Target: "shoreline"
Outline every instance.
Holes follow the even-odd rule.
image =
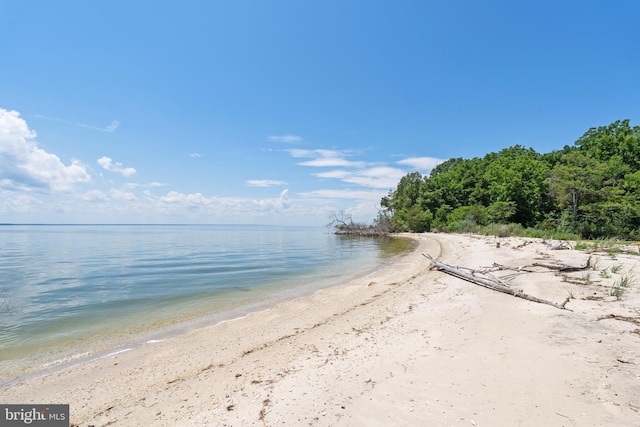
[[[222,322],[244,317],[253,312],[269,309],[283,302],[307,296],[326,288],[344,284],[346,277],[351,279],[367,275],[389,264],[397,254],[388,257],[372,255],[372,261],[365,261],[367,267],[363,269],[345,270],[341,275],[313,273],[309,282],[295,284],[296,280],[291,278],[278,282],[267,282],[244,293],[218,300],[214,298],[205,306],[201,301],[197,305],[173,308],[174,314],[158,317],[154,315],[147,319],[141,317],[142,323],[125,323],[118,321],[108,328],[92,330],[86,335],[73,335],[69,339],[38,352],[32,350],[12,364],[3,364],[0,374],[0,387],[35,376],[45,375],[69,366],[103,357],[113,351],[117,351],[125,347],[138,348],[148,344],[149,339],[153,341],[170,339],[185,334],[190,330],[217,325]],[[410,248],[405,251],[414,250]]]
[[[515,266],[541,258],[582,265],[588,255],[579,251],[549,251],[538,240],[515,238],[428,234],[412,235],[419,247],[367,276],[216,325],[193,329],[185,334],[0,388],[5,403],[70,403],[72,423],[83,426],[126,425],[425,425],[637,425],[640,421],[640,400],[636,393],[640,378],[640,335],[631,323],[597,318],[612,312],[619,316],[632,314],[640,299],[637,287],[631,287],[621,302],[606,296],[611,280],[605,278],[583,286],[564,282],[562,278],[542,271],[518,276],[513,285],[537,296],[562,302],[568,290],[576,296],[569,304],[573,313],[494,292],[430,269],[423,252],[451,263],[476,268],[494,263]],[[630,273],[639,265],[637,257],[597,255],[600,269],[620,264]]]
[[[184,313],[178,311],[174,317],[159,319],[126,331],[106,330],[97,337],[76,338],[69,351],[64,350],[65,345],[43,349],[54,356],[45,356],[39,359],[34,359],[28,367],[12,369],[0,372],[0,389],[20,381],[27,381],[32,378],[49,375],[83,363],[88,363],[127,350],[134,350],[152,344],[180,337],[192,330],[214,327],[220,324],[245,318],[253,313],[271,309],[280,304],[309,296],[328,288],[343,285],[345,281],[344,277],[330,279],[327,273],[317,274],[311,282],[303,285],[281,285],[273,289],[263,289],[259,287],[251,291],[258,293],[247,299],[231,300],[223,304],[214,305],[214,309],[202,310]],[[352,280],[369,275],[387,266],[403,253],[380,258],[378,262],[361,271],[350,271],[344,275]],[[410,252],[416,248],[412,247],[405,251]],[[295,283],[294,279],[288,279],[288,282]]]

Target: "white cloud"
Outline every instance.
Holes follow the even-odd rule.
[[[333,171],[329,171],[317,173],[312,174],[312,175],[320,178],[341,179],[347,178],[353,175],[353,173],[345,170],[331,170]]]
[[[364,162],[356,162],[345,159],[352,154],[350,151],[342,150],[334,150],[318,149],[314,150],[292,149],[288,150],[291,156],[297,158],[313,158],[310,160],[298,163],[297,165],[315,167],[363,167],[367,164]]]
[[[288,182],[276,180],[247,180],[245,182],[247,186],[263,187],[280,186],[286,186]]]
[[[35,139],[37,134],[29,128],[25,120],[21,118],[19,112],[0,109],[0,187],[14,191],[18,190],[25,191],[38,190],[48,192],[66,192],[72,190],[75,184],[91,182],[91,178],[86,169],[78,160],[72,159],[70,166],[65,166],[57,156],[39,148]]]
[[[342,170],[336,170],[312,174],[320,178],[330,178],[339,179],[347,183],[360,185],[364,187],[386,189],[390,189],[396,186],[401,178],[407,173],[404,170],[390,167],[381,166],[352,171]]]
[[[228,197],[205,197],[201,193],[189,194],[182,193],[175,191],[170,191],[164,196],[154,198],[158,203],[158,209],[162,212],[188,212],[212,215],[212,217],[224,216],[226,218],[246,218],[257,214],[282,212],[288,208],[290,204],[288,194],[290,190],[286,189],[280,193],[279,198],[257,199],[236,198]],[[147,198],[153,198],[153,196],[146,194]]]
[[[106,126],[103,130],[106,132],[114,132],[121,124],[122,123],[116,120],[113,120],[110,125]]]
[[[377,204],[387,193],[383,191],[348,190],[340,189],[323,189],[300,193],[301,197],[316,199],[314,198],[333,199],[349,199],[365,201],[375,201]]]
[[[203,157],[203,155],[198,153],[188,153],[190,154],[186,154],[190,157],[195,158],[199,158]]]
[[[396,186],[400,180],[406,173],[400,169],[388,167],[375,167],[355,172],[351,177],[342,178],[346,182],[356,184],[367,187],[376,188],[384,188],[388,189]]]
[[[114,199],[118,200],[127,201],[136,201],[137,197],[131,192],[124,191],[112,188],[109,191],[110,196]]]
[[[298,165],[304,166],[317,167],[360,167],[364,166],[364,162],[354,162],[341,158],[331,158],[327,157],[325,158],[318,158],[316,159],[298,163]]]
[[[78,196],[81,200],[93,202],[98,201],[106,201],[109,199],[108,198],[103,192],[99,190],[94,189],[83,193],[78,195]]]
[[[285,188],[280,194],[279,200],[280,204],[281,209],[286,209],[290,207],[289,194],[289,190]]]
[[[288,151],[292,157],[301,158],[331,157],[344,157],[349,155],[349,151],[334,150],[318,149],[313,150],[303,149],[291,149],[286,151]]]
[[[283,134],[285,135],[280,135],[268,136],[268,140],[272,142],[280,142],[284,143],[293,144],[300,142],[304,139],[303,138],[297,135],[291,134]]]
[[[38,199],[24,194],[20,194],[15,197],[11,197],[4,200],[0,205],[0,212],[12,212],[25,213],[37,208],[41,203]]]
[[[129,167],[124,167],[122,163],[118,162],[113,162],[111,158],[104,156],[97,160],[97,163],[106,170],[113,172],[118,173],[126,177],[129,177],[137,173],[136,169]]]
[[[396,162],[397,164],[406,165],[414,168],[421,171],[429,171],[435,167],[439,164],[443,163],[446,160],[430,157],[410,157]]]
[[[190,194],[186,194],[175,191],[169,191],[166,196],[159,197],[159,201],[166,204],[191,206],[200,205],[210,205],[216,198],[208,198],[204,196],[200,193]]]

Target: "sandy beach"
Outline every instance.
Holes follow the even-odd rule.
[[[419,244],[416,250],[366,277],[224,323],[194,330],[189,333],[17,382],[0,389],[1,403],[70,403],[71,425],[90,426],[475,426],[640,426],[640,256],[578,250],[554,250],[540,239],[434,234],[412,234]],[[499,293],[435,270],[423,253],[448,263],[475,269],[494,267],[491,273],[526,293],[561,304],[570,296],[565,310]],[[591,269],[562,273],[544,266],[554,265],[585,266],[590,256]],[[630,281],[619,299],[609,294],[613,284],[627,276]]]

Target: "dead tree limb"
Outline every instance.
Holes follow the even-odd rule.
[[[552,242],[546,242],[548,250],[562,250],[573,249],[573,248],[570,243],[569,243],[565,241],[559,241],[559,242],[555,244]]]
[[[580,266],[582,267],[577,266],[559,265],[554,265],[538,263],[533,263],[533,266],[541,267],[553,270],[556,270],[560,272],[571,272],[588,270],[592,268],[591,263],[591,257],[589,257],[585,266]]]
[[[632,323],[638,326],[640,326],[640,318],[636,318],[627,316],[623,316],[612,314],[608,314],[610,315],[601,316],[597,318],[598,321],[608,319],[613,319],[627,322]]]
[[[542,299],[526,294],[520,290],[514,289],[501,283],[491,280],[479,277],[473,274],[473,270],[469,273],[463,270],[470,270],[470,269],[457,266],[438,261],[429,255],[423,253],[424,256],[432,261],[434,265],[438,270],[459,278],[473,283],[490,289],[534,302],[550,305],[560,309],[573,311],[565,307],[570,298],[567,298],[561,305],[554,302]]]

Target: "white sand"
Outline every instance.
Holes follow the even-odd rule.
[[[569,282],[543,268],[516,277],[511,285],[535,296],[562,303],[570,292],[576,297],[566,305],[572,312],[498,293],[431,269],[423,251],[445,262],[474,268],[500,265],[517,267],[556,260],[572,265],[584,265],[590,254],[574,250],[549,250],[540,240],[433,234],[412,235],[421,246],[392,265],[362,279],[229,322],[192,331],[188,334],[13,384],[0,390],[1,403],[70,403],[72,424],[134,426],[304,426],[640,426],[640,283],[628,288],[619,302],[608,295],[612,284],[623,276],[633,276],[639,268],[640,256],[591,254],[597,265],[595,271],[569,273]],[[598,271],[620,265],[621,270],[604,279]],[[610,314],[628,317],[599,320]],[[586,284],[570,283],[579,278]]]

